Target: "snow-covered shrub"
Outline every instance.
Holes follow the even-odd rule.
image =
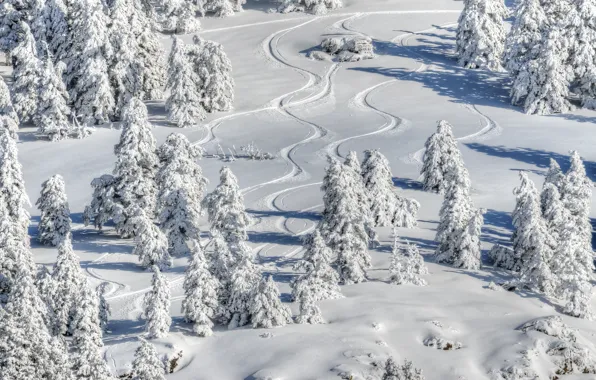
[[[323,40],[320,45],[322,51],[336,57],[339,62],[354,62],[374,58],[374,49],[372,39],[368,37],[331,37]],[[316,58],[311,54],[310,58]]]
[[[206,13],[213,13],[217,17],[226,17],[231,16],[235,14],[235,12],[239,12],[244,11],[242,7],[246,2],[246,0],[198,0],[197,3],[199,8],[199,12],[204,15]]]
[[[316,15],[322,15],[326,14],[329,10],[333,10],[343,7],[342,0],[279,0],[280,4],[278,11],[282,13],[299,12],[308,12],[312,13]]]
[[[499,244],[495,244],[488,253],[488,257],[490,261],[495,267],[502,268],[508,270],[514,270],[519,267],[519,265],[514,255],[514,252],[511,248],[503,246]]]
[[[290,309],[281,302],[279,291],[271,276],[262,277],[261,281],[254,291],[251,302],[250,307],[251,320],[253,328],[270,328],[282,326],[292,322],[292,317]]]
[[[135,351],[135,358],[132,364],[132,369],[131,380],[165,380],[165,367],[154,346],[144,339],[140,338],[141,344]]]
[[[425,378],[422,374],[422,370],[414,367],[411,361],[406,360],[403,365],[397,365],[394,360],[390,357],[385,364],[382,380],[425,380]]]
[[[390,267],[390,283],[397,285],[408,284],[424,286],[428,283],[420,276],[428,274],[428,270],[421,255],[417,247],[409,243],[408,242],[404,248],[399,246],[397,236],[394,231],[394,241]]]
[[[271,153],[265,152],[258,148],[256,144],[252,140],[248,145],[239,147],[240,149],[246,156],[248,158],[252,160],[269,160],[275,157]],[[236,157],[240,157],[237,154]]]
[[[435,336],[429,336],[422,342],[425,346],[437,349],[446,351],[451,350],[456,350],[460,349],[464,346],[461,342],[450,340]]]

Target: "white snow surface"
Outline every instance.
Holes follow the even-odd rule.
[[[379,378],[374,364],[393,356],[399,364],[406,358],[423,370],[427,380],[492,380],[491,371],[512,365],[532,343],[518,327],[532,319],[559,314],[562,306],[536,295],[490,290],[489,283],[508,280],[504,274],[489,267],[472,272],[432,263],[434,238],[442,196],[422,191],[419,175],[424,142],[435,130],[438,119],[450,121],[471,177],[473,204],[487,209],[482,236],[484,254],[497,242],[507,244],[512,230],[510,216],[515,200],[512,190],[518,183],[518,170],[527,170],[536,184],[541,184],[551,157],[568,169],[568,152],[573,149],[580,151],[592,180],[596,174],[595,128],[596,114],[585,109],[558,116],[529,116],[509,104],[506,74],[458,68],[454,54],[455,25],[463,2],[450,0],[344,0],[344,7],[321,17],[296,13],[284,15],[266,12],[275,4],[248,0],[243,12],[227,18],[203,18],[201,36],[221,43],[233,65],[236,93],[233,111],[210,114],[202,126],[182,130],[167,122],[164,101],[147,103],[158,145],[172,132],[181,132],[209,153],[254,142],[261,150],[277,154],[275,160],[223,162],[212,157],[200,161],[210,192],[217,184],[221,165],[229,165],[238,178],[248,210],[255,221],[248,234],[262,272],[272,274],[281,292],[283,301],[288,303],[294,263],[303,253],[299,236],[312,231],[320,216],[323,195],[319,189],[328,154],[344,157],[351,150],[379,149],[388,158],[400,194],[421,202],[418,228],[397,230],[401,240],[418,244],[429,268],[428,287],[387,284],[392,238],[391,228],[379,228],[381,246],[371,251],[374,267],[368,271],[371,282],[342,287],[344,298],[319,303],[326,325],[290,325],[270,330],[243,328],[231,331],[217,326],[212,337],[197,338],[181,315],[182,285],[187,258],[176,258],[171,269],[164,272],[171,288],[173,325],[168,337],[156,340],[159,352],[184,352],[177,368],[167,379],[333,379],[343,372],[355,379]],[[105,356],[114,374],[128,372],[145,322],[141,320],[143,294],[150,289],[151,272],[143,270],[132,253],[133,240],[119,238],[108,225],[102,233],[82,224],[81,214],[91,198],[90,180],[112,170],[120,131],[104,124],[86,139],[54,143],[36,140],[34,128],[21,129],[18,148],[30,199],[37,199],[41,183],[55,173],[64,176],[73,222],[73,243],[84,271],[95,286],[108,281],[106,298],[111,306],[110,333],[105,335]],[[307,59],[307,52],[327,35],[369,36],[374,39],[376,60],[340,64]],[[583,336],[592,351],[596,343],[596,322],[562,316],[564,322]],[[57,250],[32,242],[35,262],[51,266],[56,260]],[[427,347],[422,343],[430,336],[463,343],[461,349],[446,351]],[[35,236],[40,213],[33,205],[30,235]],[[546,376],[550,362],[541,360],[536,372]],[[167,54],[171,41],[164,35],[162,41]],[[9,81],[8,67],[0,66],[1,74]],[[572,378],[593,379],[595,375],[579,375]],[[295,316],[299,304],[289,304]],[[190,44],[192,34],[181,38]]]

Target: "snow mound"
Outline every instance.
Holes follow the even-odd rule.
[[[464,346],[461,342],[450,340],[435,336],[428,336],[423,342],[424,345],[428,347],[435,348],[439,350],[447,351],[454,350],[459,350]]]

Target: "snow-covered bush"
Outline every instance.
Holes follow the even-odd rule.
[[[445,351],[462,349],[463,345],[461,342],[450,340],[435,336],[429,336],[422,342],[425,346]]]
[[[403,365],[397,365],[391,356],[386,362],[384,368],[384,372],[381,380],[425,380],[425,378],[422,374],[422,370],[414,367],[411,361],[406,360]]]
[[[290,309],[281,302],[279,291],[271,276],[263,276],[259,284],[254,291],[251,301],[250,308],[251,320],[253,328],[270,328],[283,326],[292,322],[292,315]]]
[[[428,283],[420,276],[428,274],[428,270],[424,262],[423,258],[420,254],[418,248],[414,245],[407,243],[405,247],[401,247],[398,243],[398,238],[396,233],[394,230],[394,241],[389,271],[390,273],[390,277],[389,282],[396,285],[410,284],[420,286],[424,286]]]
[[[331,56],[335,56],[339,62],[354,62],[368,59],[372,59],[375,57],[372,39],[368,37],[361,37],[330,37],[323,40],[320,45],[321,50]],[[311,53],[310,58],[324,57],[325,56],[320,54],[316,55]]]
[[[518,260],[516,258],[514,252],[511,248],[503,246],[499,244],[495,244],[488,253],[488,257],[493,266],[501,268],[508,270],[515,270],[515,268],[519,268]]]
[[[135,358],[132,364],[131,380],[165,380],[165,367],[154,346],[144,339],[140,338],[141,344],[135,351]]]
[[[208,13],[213,13],[217,17],[226,17],[231,16],[235,14],[235,12],[239,12],[243,11],[242,5],[246,4],[246,0],[198,0],[199,11],[203,14]]]
[[[328,13],[328,11],[337,9],[343,6],[342,0],[279,0],[280,4],[278,11],[282,13],[299,12],[308,12],[312,13],[316,15],[323,15]]]

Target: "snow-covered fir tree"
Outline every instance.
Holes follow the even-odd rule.
[[[414,367],[411,361],[405,361],[403,365],[397,365],[394,360],[391,356],[386,362],[382,380],[425,380],[421,370]]]
[[[559,191],[555,185],[551,183],[545,183],[540,196],[542,216],[544,217],[550,238],[551,248],[555,250],[560,240],[560,233],[569,219],[570,217],[569,211],[564,206]]]
[[[115,101],[108,73],[108,63],[112,56],[112,47],[109,41],[108,24],[109,18],[105,15],[99,0],[83,0],[73,2],[70,8],[72,12],[70,18],[72,20],[69,37],[71,44],[68,50],[68,56],[64,58],[67,64],[67,69],[65,75],[67,86],[76,117],[81,119],[84,124],[98,124],[108,122],[114,113]]]
[[[99,317],[99,301],[96,293],[86,281],[81,284],[80,295],[76,304],[76,310],[72,324],[73,328],[72,349],[73,370],[77,379],[100,380],[115,380],[111,373],[109,368],[103,357],[103,349],[102,332]]]
[[[398,242],[398,238],[396,233],[394,230],[394,240],[390,265],[389,271],[390,273],[390,283],[398,285],[409,284],[420,286],[424,286],[428,283],[421,276],[428,274],[428,270],[421,255],[420,254],[417,246],[409,243],[406,243],[405,247],[401,247]]]
[[[93,223],[94,227],[100,230],[102,230],[104,224],[108,222],[112,217],[115,208],[116,202],[114,197],[115,191],[114,185],[116,181],[115,177],[109,174],[105,174],[92,180],[91,185],[93,189],[92,199],[89,205],[86,206],[83,215],[84,224],[87,226]]]
[[[209,270],[217,280],[219,284],[218,297],[221,308],[220,313],[225,311],[225,307],[228,303],[230,295],[233,270],[238,262],[239,261],[239,257],[233,254],[221,234],[217,233],[212,233],[212,249],[208,254]]]
[[[230,285],[230,296],[227,305],[225,305],[225,315],[222,317],[227,321],[229,330],[239,327],[244,326],[251,322],[251,306],[254,292],[259,283],[261,275],[255,265],[249,257],[242,257],[233,270]]]
[[[423,178],[423,186],[426,191],[430,191],[442,194],[446,192],[447,184],[445,178],[451,164],[460,163],[463,165],[462,158],[452,131],[452,127],[445,119],[438,122],[437,132],[430,136],[425,144],[425,152],[423,158],[423,165],[421,171],[421,175]]]
[[[211,274],[202,249],[199,242],[195,241],[192,245],[193,249],[191,258],[185,272],[184,282],[183,286],[185,293],[185,298],[182,304],[182,311],[187,322],[193,323],[193,331],[199,336],[204,337],[212,335],[213,320],[218,312],[219,302],[217,292],[220,286],[218,280]]]
[[[471,270],[472,269],[479,269],[481,266],[481,244],[480,240],[482,227],[484,222],[485,209],[478,209],[471,213],[471,217],[467,224],[457,237],[455,244],[455,250],[456,256],[454,260],[453,266],[459,268]]]
[[[585,167],[581,158],[577,151],[571,151],[571,164],[569,169],[566,174],[560,191],[564,205],[569,211],[572,219],[586,247],[591,247],[592,237],[592,228],[589,215],[590,213],[593,183],[587,176]]]
[[[461,160],[454,160],[449,166],[444,179],[446,187],[443,203],[440,212],[440,219],[435,240],[439,243],[435,255],[435,261],[439,263],[454,264],[459,255],[458,248],[456,244],[460,235],[467,226],[473,211],[472,202],[470,196],[470,182],[468,172]]]
[[[102,332],[106,332],[108,328],[109,318],[111,314],[111,310],[110,306],[105,297],[107,292],[107,287],[111,284],[107,282],[104,282],[97,287],[97,294],[99,302],[99,315],[100,325]]]
[[[45,37],[50,53],[53,57],[55,63],[63,60],[67,55],[67,51],[70,44],[69,38],[69,8],[67,4],[71,2],[67,0],[45,0],[44,16],[45,20]]]
[[[466,0],[464,3],[464,8],[459,18],[456,41],[456,46],[459,63],[463,67],[472,69],[481,68],[486,68],[496,71],[501,71],[501,59],[504,49],[505,34],[504,25],[504,19],[508,13],[503,0]]]
[[[346,157],[344,164],[344,175],[349,176],[350,188],[353,193],[353,197],[356,201],[355,205],[364,220],[366,229],[370,239],[370,243],[374,245],[378,243],[376,233],[373,228],[375,223],[372,219],[367,190],[364,185],[361,165],[358,159],[357,153],[354,151],[350,151]]]
[[[195,35],[194,44],[186,46],[192,59],[196,77],[195,82],[200,85],[199,91],[201,94],[201,104],[207,112],[228,111],[232,108],[234,97],[235,82],[232,76],[232,67],[231,62],[225,53],[221,44],[211,41],[202,39]]]
[[[298,12],[307,12],[312,13],[316,15],[324,15],[328,13],[328,11],[335,10],[341,8],[343,4],[342,0],[279,0],[280,4],[278,8],[279,12],[283,13]]]
[[[503,58],[505,67],[513,79],[516,78],[524,66],[530,61],[536,58],[542,41],[542,35],[547,23],[546,16],[539,0],[525,0],[519,2],[515,12],[515,19],[506,40],[504,58]],[[528,93],[520,93],[520,99]]]
[[[53,380],[73,380],[67,350],[60,340],[52,338],[44,322],[44,315],[43,302],[34,284],[32,274],[28,266],[19,266],[16,273],[14,285],[11,289],[6,304],[0,310],[0,371],[2,378],[14,380],[46,379]],[[18,257],[17,261],[27,260]]]
[[[528,114],[548,115],[555,113],[566,113],[574,108],[568,99],[570,82],[569,74],[565,63],[568,54],[564,46],[563,36],[557,28],[544,33],[536,58],[527,62],[520,68],[520,72],[514,79],[511,92],[513,105],[523,102],[524,112]]]
[[[133,249],[133,254],[138,256],[139,261],[144,268],[150,268],[155,266],[162,270],[169,268],[172,264],[172,260],[168,248],[168,243],[167,238],[157,225],[154,225],[153,218],[146,213],[143,209],[137,208],[135,213],[130,219],[130,223],[135,226],[135,245]]]
[[[55,246],[59,245],[63,240],[69,237],[71,228],[70,211],[67,199],[64,180],[60,175],[56,174],[42,183],[42,189],[39,198],[36,203],[40,211],[40,221],[38,227],[38,240],[43,244]]]
[[[198,146],[192,144],[184,135],[176,133],[169,135],[163,145],[159,147],[157,154],[162,164],[156,177],[158,187],[157,206],[157,212],[159,224],[167,236],[170,253],[175,256],[185,255],[189,252],[188,243],[190,239],[199,240],[199,222],[202,212],[201,204],[207,183],[201,168],[196,161],[202,157],[202,149]]]
[[[316,304],[315,298],[313,296],[313,292],[310,288],[306,288],[305,290],[300,293],[300,297],[298,301],[300,305],[299,307],[300,313],[296,318],[296,322],[300,324],[321,324],[325,323],[325,322],[321,314],[320,308]]]
[[[37,272],[35,276],[35,284],[38,291],[40,297],[46,304],[51,305],[51,299],[54,293],[54,284],[52,274],[45,265],[38,265]],[[47,327],[53,330],[53,310],[49,310],[45,318]]]
[[[54,266],[52,276],[54,285],[50,305],[55,316],[54,325],[54,333],[57,335],[71,334],[73,331],[73,319],[77,311],[78,305],[77,303],[81,294],[81,289],[85,284],[85,279],[80,267],[79,260],[73,249],[69,235],[68,237],[61,241],[58,247],[58,256]]]
[[[596,24],[594,21],[596,17],[596,2],[593,0],[578,0],[573,3],[568,18],[571,30],[570,34],[572,37],[570,50],[569,65],[573,68],[583,108],[596,109]]]
[[[199,78],[194,71],[191,59],[187,53],[187,49],[180,39],[174,36],[173,39],[173,45],[169,60],[170,64],[167,87],[169,95],[166,102],[166,109],[168,112],[168,119],[179,127],[183,128],[195,126],[197,122],[206,118],[206,112],[201,103],[201,83],[196,82]]]
[[[242,11],[242,6],[247,0],[198,0],[199,6],[201,14],[212,13],[216,17],[226,17],[234,15],[238,11]]]
[[[548,27],[549,29],[558,28],[562,29],[567,27],[568,19],[573,7],[572,6],[573,0],[539,0],[544,10],[547,22]]]
[[[157,266],[152,267],[153,272],[152,285],[152,289],[144,296],[144,314],[146,321],[145,328],[148,338],[161,338],[168,335],[170,327],[172,321],[169,312],[171,301],[169,284]]]
[[[160,37],[156,30],[154,21],[155,17],[151,14],[153,7],[145,0],[134,0],[134,9],[144,9],[149,8],[149,11],[141,12],[134,12],[133,16],[137,21],[134,28],[137,44],[137,64],[139,64],[141,71],[143,99],[148,100],[153,100],[162,99],[166,78],[166,68],[163,49],[160,41]]]
[[[336,271],[330,265],[332,253],[331,249],[327,246],[323,237],[317,228],[305,242],[305,251],[301,267],[306,270],[306,273],[300,276],[292,285],[292,295],[294,300],[298,301],[302,299],[301,293],[306,292],[309,294],[308,298],[312,298],[314,302],[322,300],[343,298],[339,285],[339,277]]]
[[[2,78],[0,78],[0,129],[8,130],[12,138],[17,138],[17,134],[19,126],[19,119],[11,101],[10,92],[8,87]]]
[[[33,5],[31,1],[13,0],[5,0],[0,5],[0,50],[6,53],[7,60],[5,64],[11,65],[11,52],[21,40],[22,36],[20,26],[21,22],[28,22]]]
[[[552,253],[549,233],[544,219],[541,212],[538,193],[534,185],[525,172],[520,172],[521,185],[513,191],[517,197],[517,204],[513,216],[513,223],[516,228],[515,233],[514,247],[515,255],[519,258],[520,266],[519,282],[522,286],[549,295],[553,294],[555,286],[555,280],[549,264],[552,257]]]
[[[270,275],[263,277],[254,292],[252,296],[250,307],[251,320],[253,328],[270,328],[283,326],[292,322],[292,315],[290,309],[281,302],[279,290],[277,286]]]
[[[173,33],[188,34],[196,32],[200,29],[200,21],[195,17],[196,8],[192,3],[185,0],[159,0],[161,10],[159,18],[163,31]]]
[[[227,243],[233,254],[238,257],[246,256],[249,250],[245,244],[248,238],[247,229],[251,222],[251,219],[245,211],[244,200],[239,188],[237,179],[229,167],[223,166],[220,171],[220,183],[212,192],[207,195],[203,201],[203,205],[207,212],[212,231],[220,234]]]
[[[27,23],[21,22],[19,25],[19,33],[23,37],[12,51],[13,65],[13,82],[11,86],[11,90],[12,102],[21,122],[25,122],[31,120],[37,112],[39,101],[39,94],[41,63],[39,59],[35,41],[30,29]]]
[[[546,175],[545,180],[545,185],[550,183],[554,185],[557,189],[557,190],[561,191],[563,187],[565,176],[560,166],[557,161],[551,158],[549,164],[549,168]]]
[[[144,339],[140,338],[139,339],[141,343],[135,351],[135,357],[132,366],[131,380],[165,380],[165,367],[163,362],[160,358],[157,351],[153,345]]]

